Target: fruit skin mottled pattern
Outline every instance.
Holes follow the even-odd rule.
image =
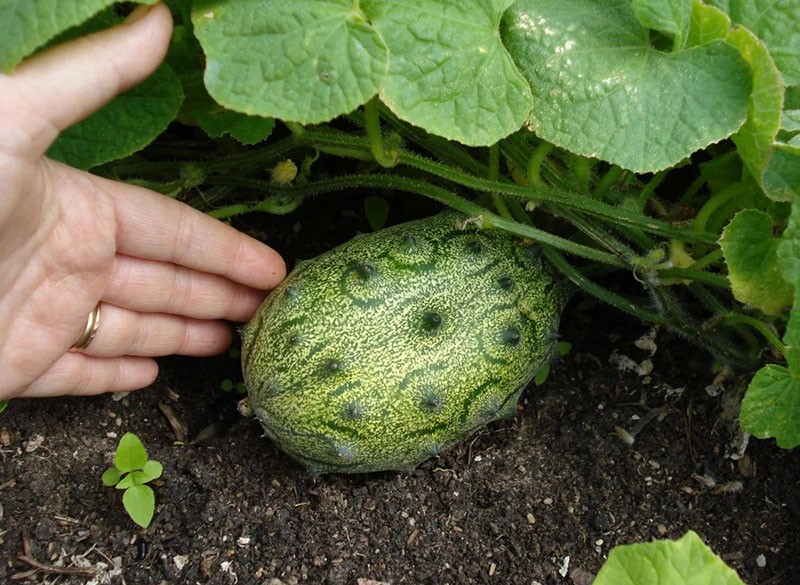
[[[498,230],[478,230],[463,214],[445,213],[360,236],[310,261],[301,262],[269,296],[243,331],[242,363],[250,407],[271,439],[314,474],[407,470],[457,442],[492,420],[514,416],[519,393],[554,352],[560,313],[566,300],[566,291],[540,256],[538,248]]]

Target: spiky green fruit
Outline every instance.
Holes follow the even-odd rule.
[[[410,468],[454,444],[490,421],[514,415],[520,392],[553,353],[559,318],[566,294],[540,256],[538,248],[497,230],[479,230],[466,217],[450,212],[360,236],[312,260],[300,263],[281,285],[272,292],[243,331],[243,370],[251,408],[270,438],[313,473],[373,471]]]

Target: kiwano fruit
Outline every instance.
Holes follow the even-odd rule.
[[[274,289],[242,332],[242,361],[250,411],[256,415],[269,437],[313,473],[406,470],[449,447],[492,420],[516,415],[516,402],[523,388],[553,355],[560,313],[568,295],[540,256],[540,249],[498,230],[479,230],[463,215],[447,212],[360,236],[312,260],[301,262],[278,288]]]

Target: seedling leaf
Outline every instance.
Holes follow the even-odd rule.
[[[192,17],[195,33],[206,54],[205,84],[211,96],[223,106],[246,114],[270,117],[306,124],[326,121],[356,109],[377,93],[388,67],[388,51],[381,37],[351,0],[309,0],[302,2],[279,0],[242,0],[235,2],[221,3],[216,0],[202,0],[193,4]]]
[[[593,585],[637,585],[645,583],[652,585],[745,585],[734,570],[730,568],[705,545],[696,533],[691,531],[677,541],[663,540],[646,543],[618,546],[612,549],[607,560],[599,571]]]
[[[385,198],[377,196],[367,196],[364,201],[365,214],[371,229],[374,231],[381,229],[386,223],[389,213],[389,205]]]
[[[133,486],[137,483],[133,474],[138,472],[127,472],[116,485],[116,489],[123,490],[127,489]]]
[[[550,364],[544,364],[536,373],[534,377],[534,385],[538,386],[542,385],[548,377],[550,372]]]
[[[502,15],[512,2],[508,0],[468,0],[443,2],[435,0],[408,0],[400,1],[370,0],[363,3],[365,11],[385,40],[390,53],[389,72],[380,92],[381,99],[398,117],[437,135],[471,145],[490,145],[518,130],[525,121],[531,106],[531,90],[500,40],[499,26]]]
[[[737,214],[723,231],[720,243],[729,271],[729,279],[734,295],[739,301],[757,308],[770,315],[778,315],[792,304],[793,286],[782,277],[777,253],[779,241],[773,234],[773,222],[769,215],[756,209],[747,209]]]
[[[135,434],[129,432],[124,434],[121,438],[115,454],[114,463],[116,468],[123,473],[142,469],[148,459],[146,450],[141,441]]]
[[[146,528],[150,525],[154,512],[155,504],[155,496],[153,491],[149,486],[143,485],[134,485],[127,489],[123,495],[123,504],[126,510],[133,521],[141,527]]]
[[[137,477],[137,483],[147,483],[160,477],[163,472],[163,465],[158,461],[152,460],[148,460],[145,464],[142,470]]]
[[[738,51],[725,41],[717,40],[671,52],[664,52],[650,45],[649,32],[637,19],[628,0],[616,0],[600,3],[589,0],[520,0],[506,12],[501,29],[506,46],[534,91],[530,127],[541,138],[576,153],[605,160],[634,171],[655,171],[674,165],[693,152],[730,135],[745,122],[751,85],[750,72]],[[703,10],[718,12],[713,7],[701,6]],[[707,21],[698,18],[699,26]]]
[[[115,467],[110,467],[102,474],[101,479],[104,485],[108,487],[116,486],[120,480],[121,474],[119,470]]]

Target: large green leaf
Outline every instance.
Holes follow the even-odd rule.
[[[64,131],[48,151],[48,156],[81,169],[87,169],[102,163],[118,159],[138,151],[155,139],[175,118],[179,110],[183,97],[180,81],[168,65],[163,64],[148,79],[124,93],[86,119]]]
[[[206,54],[205,84],[213,99],[227,108],[248,114],[303,123],[323,122],[353,110],[377,94],[388,68],[388,51],[382,38],[370,24],[354,0],[239,0],[232,2],[217,0],[200,0],[194,4],[192,14],[195,32]]]
[[[252,145],[262,141],[270,135],[274,127],[274,119],[265,117],[245,114],[228,109],[219,104],[207,93],[201,76],[197,76],[194,81],[184,81],[183,87],[187,94],[185,107],[187,112],[192,116],[209,137],[218,138],[224,135],[229,135],[244,145]]]
[[[773,199],[781,201],[791,201],[800,197],[800,145],[776,143],[773,147],[771,155],[762,175],[762,186],[767,194]]]
[[[9,71],[25,57],[57,35],[69,28],[84,22],[101,10],[113,4],[114,0],[83,0],[76,2],[61,2],[57,0],[0,0],[0,71]],[[140,0],[141,3],[153,4],[158,0]]]
[[[735,23],[743,25],[765,42],[785,79],[787,85],[800,84],[800,0],[719,0],[710,2],[726,10]]]
[[[757,372],[750,384],[743,400],[740,413],[740,422],[743,429],[758,438],[775,438],[778,445],[783,448],[793,448],[800,445],[800,372],[793,373],[786,367],[775,365],[767,365]]]
[[[712,3],[733,16],[740,23],[745,20],[761,38],[746,28],[739,26],[729,30],[727,17],[724,26],[717,16],[716,26],[694,27],[695,42],[706,42],[712,39],[724,39],[738,50],[750,69],[753,85],[747,112],[747,120],[733,137],[742,159],[767,196],[776,201],[789,201],[800,192],[800,184],[797,155],[792,145],[781,145],[775,141],[784,119],[782,112],[784,97],[784,77],[773,59],[774,55],[764,42],[764,32],[768,38],[774,22],[775,29],[784,30],[785,24],[778,21],[796,22],[800,16],[800,10],[795,8],[792,18],[784,19],[781,15],[793,5],[800,6],[800,0],[790,0],[776,3],[771,0],[744,3],[737,0],[732,2],[717,0]],[[692,19],[698,21],[711,14],[707,8],[696,2]],[[786,38],[793,38],[796,45],[800,40],[798,30],[786,31]],[[747,8],[762,4],[763,11],[760,15]]]
[[[785,110],[781,115],[781,130],[789,133],[800,132],[800,110],[796,109],[789,110]]]
[[[274,126],[274,119],[257,116],[252,116],[230,110],[217,103],[209,94],[203,82],[203,62],[201,46],[186,26],[179,25],[174,28],[172,41],[167,61],[179,76],[185,96],[180,119],[188,123],[195,122],[204,130],[209,137],[217,138],[227,134],[246,145],[256,144],[269,136]]]
[[[787,358],[789,370],[796,376],[800,376],[800,196],[793,201],[791,214],[787,226],[782,235],[778,245],[777,254],[781,272],[785,280],[795,285],[794,304],[784,336],[784,342],[787,347]]]
[[[597,585],[745,585],[734,570],[730,568],[706,546],[695,532],[691,531],[677,541],[662,540],[646,543],[618,546],[612,550],[593,583]]]
[[[781,272],[787,282],[796,283],[800,283],[800,196],[794,200],[787,226],[782,235],[777,252]]]
[[[781,448],[793,448],[800,445],[800,285],[800,232],[800,197],[794,201],[788,225],[781,237],[777,250],[779,268],[785,280],[795,283],[794,302],[783,339],[786,349],[787,366],[768,365],[758,371],[749,385],[741,406],[740,421],[743,429],[760,438],[774,437]]]
[[[682,46],[688,32],[692,9],[692,0],[632,0],[631,4],[634,12],[641,24],[647,28],[663,32],[675,37],[679,41],[673,44],[678,48]]]
[[[732,134],[742,125],[746,117],[751,84],[749,69],[735,48],[720,39],[672,52],[665,52],[651,45],[649,31],[637,20],[629,0],[610,0],[602,3],[589,0],[520,0],[507,11],[501,28],[506,46],[533,89],[533,107],[530,126],[539,136],[576,153],[609,161],[634,171],[653,171],[671,166],[695,151]],[[719,12],[712,7],[704,6],[705,10]]]
[[[525,121],[531,106],[531,90],[501,42],[498,29],[502,14],[513,0],[369,0],[363,3],[365,11],[386,41],[390,54],[389,74],[380,93],[381,100],[392,109],[397,116],[440,136],[470,145],[490,145],[519,129]]]
[[[793,286],[782,277],[777,253],[779,241],[773,234],[773,222],[769,215],[753,208],[738,213],[723,231],[720,243],[729,271],[728,276],[734,296],[743,303],[757,308],[770,315],[778,315],[792,304]]]
[[[733,138],[743,161],[752,174],[764,187],[766,194],[774,199],[785,199],[779,191],[764,185],[764,174],[774,150],[774,143],[781,124],[781,111],[783,104],[784,85],[780,74],[765,45],[746,29],[740,27],[731,31],[726,37],[729,42],[738,49],[750,68],[753,80],[753,90],[751,94],[746,122]]]

